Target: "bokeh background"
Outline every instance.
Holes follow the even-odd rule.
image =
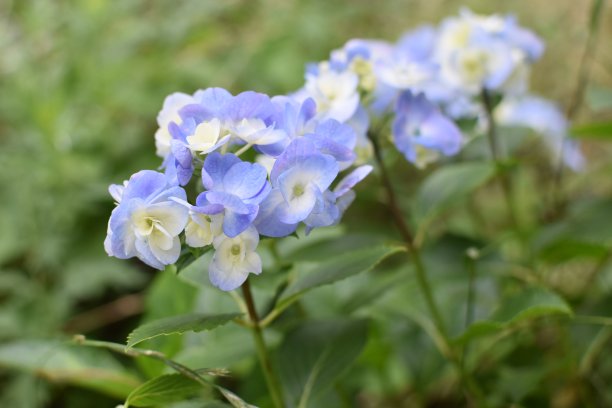
[[[176,91],[191,93],[200,87],[221,86],[235,93],[250,89],[271,94],[283,94],[301,87],[305,63],[326,59],[330,51],[353,37],[395,39],[405,30],[427,23],[434,23],[466,6],[479,13],[515,13],[521,24],[534,30],[547,42],[546,54],[533,70],[532,85],[534,91],[567,107],[576,86],[577,72],[589,30],[591,1],[561,0],[470,1],[440,0],[387,1],[271,0],[111,1],[99,0],[1,0],[0,11],[0,342],[25,337],[54,337],[63,333],[86,332],[94,337],[122,342],[143,308],[139,296],[155,273],[139,263],[109,259],[103,250],[106,222],[114,205],[106,190],[108,184],[120,182],[139,169],[159,166],[152,138],[157,126],[155,118],[166,95]],[[579,124],[612,119],[612,113],[600,99],[612,90],[612,6],[602,9],[600,40],[592,62],[591,77],[584,102],[573,121]],[[16,376],[0,369],[0,406],[23,400],[25,394],[41,392],[33,401],[65,406],[61,388],[46,389],[29,376]],[[609,153],[599,145],[585,145],[588,159],[603,162]]]

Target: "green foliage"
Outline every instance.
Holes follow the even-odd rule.
[[[572,134],[575,138],[584,139],[596,139],[607,140],[612,138],[612,123],[608,122],[603,122],[601,123],[593,123],[582,125],[577,125],[572,128]]]
[[[124,404],[126,408],[130,406],[140,407],[155,406],[181,401],[199,392],[202,387],[199,383],[180,374],[167,374],[149,380],[133,390],[128,396]]]
[[[454,340],[461,344],[468,342],[478,337],[492,335],[526,322],[542,317],[549,316],[562,316],[569,317],[573,314],[569,305],[558,295],[547,290],[539,288],[528,288],[503,300],[500,306],[487,319],[473,323],[459,337]]]
[[[414,202],[414,216],[425,224],[433,218],[452,207],[462,200],[464,200],[469,194],[492,178],[495,173],[495,168],[491,163],[481,162],[468,162],[446,165],[440,168],[428,177],[421,186]]]
[[[290,331],[279,348],[277,356],[279,371],[285,387],[288,406],[293,407],[305,408],[312,405],[318,394],[324,393],[328,388],[332,387],[337,377],[348,371],[351,365],[361,353],[365,345],[367,337],[367,322],[363,320],[337,320],[333,321],[314,321],[306,323]]]
[[[53,382],[61,384],[72,384],[92,389],[116,397],[125,398],[133,388],[140,384],[140,380],[132,373],[127,370],[116,360],[104,350],[92,349],[86,349],[69,345],[64,342],[56,341],[32,340],[21,340],[0,345],[0,366],[29,372]]]
[[[287,304],[291,303],[305,293],[317,287],[333,283],[357,274],[369,271],[386,258],[394,254],[405,251],[404,247],[396,246],[381,245],[350,252],[346,252],[324,261],[318,262],[308,262],[296,263],[293,272],[295,277],[284,292],[279,301],[278,306],[282,307]]]
[[[217,315],[194,314],[175,316],[161,319],[150,322],[135,329],[128,337],[127,346],[132,347],[144,341],[163,335],[181,334],[190,331],[198,332],[206,330],[211,330],[219,326],[227,323],[240,315],[239,313],[229,313]]]
[[[184,264],[158,273],[138,263],[107,258],[102,245],[113,204],[105,189],[140,168],[158,168],[152,145],[156,115],[167,93],[221,85],[235,92],[251,89],[281,95],[302,85],[304,63],[321,59],[351,37],[395,38],[407,27],[437,19],[466,2],[456,0],[411,4],[409,14],[397,12],[406,4],[360,0],[344,4],[325,1],[244,1],[128,2],[31,0],[0,2],[0,140],[0,190],[0,407],[112,407],[127,399],[130,406],[212,407],[234,406],[271,405],[243,305],[209,285],[207,269],[211,253],[186,255]],[[522,223],[516,231],[506,225],[507,213],[494,178],[499,170],[489,163],[485,140],[473,140],[463,156],[422,172],[407,166],[397,153],[390,154],[390,170],[405,217],[418,226],[418,241],[434,296],[455,346],[492,406],[612,406],[610,343],[612,193],[611,172],[612,94],[604,49],[610,38],[609,9],[602,0],[575,2],[518,1],[507,4],[470,0],[467,5],[479,12],[514,11],[547,40],[547,52],[532,81],[537,93],[562,98],[573,95],[577,66],[588,31],[601,30],[583,106],[572,122],[571,136],[583,142],[588,164],[581,175],[564,171],[561,191],[554,191],[555,173],[537,156],[525,135],[500,129],[501,146],[517,160],[508,175],[517,191]],[[364,181],[342,225],[276,241],[261,240],[264,273],[250,279],[266,342],[280,376],[288,406],[315,407],[464,406],[465,402],[457,372],[445,357],[409,258],[404,252],[385,203],[385,194],[375,172]],[[76,345],[55,339],[77,332],[106,341]],[[128,297],[136,300],[132,307],[118,310],[116,300]],[[138,324],[126,348],[122,340]]]

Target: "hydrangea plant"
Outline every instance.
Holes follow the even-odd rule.
[[[285,302],[273,303],[270,313],[260,320],[249,286],[249,275],[266,274],[258,247],[263,239],[275,241],[303,230],[306,235],[314,229],[338,224],[357,194],[352,190],[376,168],[387,197],[386,204],[403,241],[399,250],[408,252],[433,325],[430,331],[472,400],[484,405],[486,398],[473,376],[462,365],[459,348],[453,343],[432,291],[421,249],[424,221],[415,233],[404,215],[385,163],[392,146],[417,172],[444,166],[480,140],[488,140],[490,153],[478,156],[477,165],[446,168],[445,178],[452,172],[476,174],[481,184],[491,172],[501,185],[517,235],[523,232],[515,213],[511,179],[508,174],[498,126],[530,128],[539,135],[551,153],[553,167],[558,160],[579,171],[584,161],[577,143],[568,141],[568,121],[553,103],[529,93],[528,72],[544,51],[543,40],[508,16],[481,16],[464,9],[458,16],[448,18],[436,26],[423,26],[402,35],[396,43],[371,39],[353,39],[331,53],[328,60],[307,65],[304,86],[288,94],[271,97],[251,90],[234,95],[222,88],[209,88],[190,94],[176,93],[167,97],[157,117],[159,128],[155,134],[156,154],[162,159],[159,170],[140,170],[121,185],[111,185],[110,192],[117,204],[110,217],[105,247],[108,254],[123,259],[136,257],[155,269],[163,269],[194,249],[212,250],[208,271],[210,283],[226,293],[242,287],[244,298],[237,301],[251,320],[239,322],[252,328],[272,401],[277,407],[286,406],[281,387],[268,358],[262,330],[300,296],[302,288],[290,290]],[[443,197],[464,187],[453,185],[440,193],[433,181],[429,193]],[[344,271],[337,276],[312,278],[312,288],[344,277]],[[478,251],[470,251],[467,257],[478,258]],[[286,287],[275,288],[281,295]],[[372,259],[374,265],[385,257]]]

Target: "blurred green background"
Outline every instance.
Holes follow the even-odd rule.
[[[463,4],[480,13],[515,13],[521,24],[532,29],[546,40],[547,50],[542,61],[535,66],[531,87],[538,93],[567,105],[575,87],[578,66],[587,37],[591,2],[571,0],[460,1],[450,0],[376,1],[368,0],[334,1],[324,0],[208,1],[1,0],[0,5],[0,313],[0,341],[26,337],[46,337],[83,330],[98,337],[122,342],[141,310],[140,302],[125,295],[141,292],[155,274],[140,263],[109,259],[103,250],[106,222],[114,205],[106,190],[109,183],[120,182],[139,169],[159,166],[152,137],[157,127],[155,117],[166,95],[174,91],[190,92],[215,85],[237,92],[250,89],[271,94],[284,94],[301,86],[305,63],[325,59],[330,51],[354,36],[394,40],[404,31],[425,23],[438,23],[444,16],[456,14]],[[609,120],[612,112],[596,104],[602,88],[612,88],[612,7],[602,10],[602,28],[585,103],[574,120],[578,123]],[[0,372],[0,406],[31,386],[31,380]],[[610,151],[586,144],[588,159],[601,163]],[[599,188],[609,188],[611,181],[606,179]]]

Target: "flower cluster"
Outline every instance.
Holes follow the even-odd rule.
[[[530,31],[518,25],[514,17],[497,15],[485,16],[475,14],[468,10],[462,10],[459,16],[447,18],[437,26],[423,26],[405,34],[394,44],[383,41],[354,39],[331,53],[330,59],[308,67],[305,86],[294,94],[299,99],[313,98],[320,107],[319,116],[330,117],[354,127],[364,146],[368,144],[364,136],[370,122],[384,122],[391,114],[394,118],[392,129],[393,142],[406,159],[420,168],[443,156],[457,155],[466,141],[455,121],[463,119],[475,119],[487,121],[480,95],[486,92],[502,100],[531,100],[535,97],[528,94],[528,81],[531,65],[542,56],[544,49],[543,41]],[[573,168],[581,161],[580,151],[575,144],[567,143],[563,134],[544,132],[545,141],[555,153],[563,149],[569,166]],[[518,119],[503,121],[504,126],[526,126],[541,134],[542,129],[530,122]],[[566,127],[564,115],[548,115],[560,127]]]
[[[210,88],[190,95],[178,93],[168,96],[158,117],[159,128],[155,135],[157,153],[163,160],[164,173],[147,170],[138,172],[122,185],[111,185],[110,192],[118,204],[110,218],[105,246],[107,254],[121,258],[137,257],[150,266],[160,269],[177,261],[181,253],[182,242],[191,248],[212,247],[215,251],[209,267],[210,281],[222,290],[232,290],[240,286],[251,273],[259,274],[262,270],[261,258],[256,251],[261,236],[283,237],[294,233],[300,224],[304,224],[307,233],[314,228],[336,224],[355,196],[351,189],[371,171],[371,166],[364,165],[349,171],[355,162],[357,137],[353,128],[330,117],[319,115],[315,101],[309,98],[302,101],[284,96],[271,98],[264,94],[249,91],[234,96],[224,89]],[[200,194],[190,201],[184,187],[190,185]],[[242,154],[252,160],[242,160]],[[339,175],[349,173],[339,181]]]
[[[509,17],[476,15],[464,9],[459,16],[446,19],[438,27],[424,26],[405,34],[394,44],[383,41],[354,39],[332,52],[329,60],[307,66],[304,87],[287,96],[272,96],[250,91],[234,95],[219,87],[200,90],[191,95],[176,93],[167,97],[157,118],[159,128],[155,134],[156,154],[163,159],[162,172],[140,171],[122,185],[109,188],[118,205],[111,215],[105,247],[108,254],[120,258],[137,257],[156,269],[178,261],[183,244],[191,248],[209,247],[215,250],[209,269],[211,283],[224,290],[233,290],[242,284],[250,273],[261,274],[262,262],[256,251],[261,236],[277,238],[292,234],[303,224],[306,232],[337,223],[354,198],[352,188],[373,170],[366,162],[371,154],[370,128],[384,129],[391,118],[391,140],[408,161],[419,167],[459,152],[466,141],[457,123],[461,119],[476,119],[484,123],[492,117],[502,125],[528,127],[543,135],[553,154],[577,170],[583,162],[578,146],[567,141],[567,121],[552,103],[527,93],[530,65],[543,55],[543,41]],[[492,113],[483,101],[500,100]],[[192,198],[185,191],[197,191]]]

